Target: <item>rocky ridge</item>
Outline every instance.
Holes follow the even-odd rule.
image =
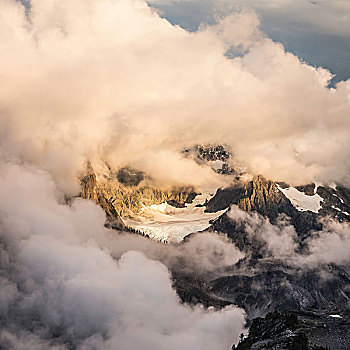
[[[109,219],[115,218],[116,220],[121,221],[120,218],[127,217],[133,218],[141,211],[143,207],[166,202],[176,207],[185,207],[185,203],[191,202],[196,195],[192,186],[182,187],[175,187],[168,189],[162,189],[147,185],[143,186],[140,184],[136,185],[132,175],[140,176],[140,172],[134,171],[131,173],[130,169],[126,168],[120,169],[116,176],[112,172],[108,178],[103,178],[98,181],[95,173],[91,165],[88,165],[86,174],[81,179],[81,197],[85,199],[89,199],[94,201],[104,209]]]
[[[350,323],[350,314],[347,310],[340,315],[329,312],[306,311],[308,312],[285,311],[271,313],[264,318],[257,318],[252,321],[248,337],[241,336],[241,340],[237,346],[233,345],[232,350],[247,350],[251,349],[258,350],[263,350],[267,349],[272,350],[345,350],[349,349],[350,339],[349,327]]]
[[[316,213],[309,210],[300,211],[294,206],[289,198],[287,198],[279,188],[280,186],[287,187],[289,186],[282,183],[280,184],[266,179],[261,175],[257,175],[251,180],[242,185],[238,184],[224,189],[218,189],[214,197],[206,204],[206,210],[210,212],[214,212],[233,205],[237,205],[239,209],[248,212],[256,212],[270,219],[271,223],[275,223],[277,218],[282,214],[290,218],[292,224],[301,238],[305,238],[311,230],[322,230],[322,225],[321,218],[330,217],[341,222],[346,221],[350,221],[350,190],[343,187],[332,188],[327,186],[318,186],[316,189],[314,184],[296,187],[300,193],[310,197],[317,194],[322,198],[321,209]],[[224,229],[224,232],[233,232],[237,227],[230,227],[229,221],[223,218],[213,226],[217,230]],[[309,189],[312,188],[312,193]]]

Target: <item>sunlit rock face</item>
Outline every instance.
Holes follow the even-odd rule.
[[[143,207],[166,202],[173,204],[176,207],[184,207],[186,203],[191,202],[196,195],[192,187],[175,187],[168,189],[157,188],[147,185],[138,185],[142,180],[135,184],[135,180],[129,173],[133,171],[138,177],[143,176],[141,172],[129,169],[120,169],[116,177],[112,172],[108,177],[101,177],[98,181],[94,171],[91,166],[88,166],[87,174],[81,178],[82,197],[86,199],[91,199],[100,204],[109,216],[116,215],[120,217],[134,217],[139,214]]]
[[[97,176],[89,163],[86,174],[81,180],[82,197],[93,200],[105,210],[109,223],[114,222],[112,227],[119,228],[128,227],[152,238],[165,242],[178,243],[190,234],[207,229],[213,226],[216,231],[233,231],[232,222],[225,219],[225,212],[233,205],[246,212],[256,212],[266,217],[274,224],[282,214],[288,217],[291,223],[301,237],[306,237],[311,230],[319,230],[323,228],[319,218],[330,217],[340,222],[350,221],[350,191],[344,187],[316,185],[312,184],[293,187],[285,183],[278,183],[267,179],[261,175],[254,176],[249,180],[244,182],[241,177],[243,170],[235,170],[230,167],[231,153],[222,146],[209,146],[198,145],[183,150],[183,155],[209,167],[214,171],[225,176],[229,174],[234,175],[231,179],[233,185],[217,190],[215,194],[206,193],[200,194],[191,186],[180,186],[168,188],[161,188],[151,182],[143,172],[127,167],[122,168],[114,172],[109,169],[109,173]]]
[[[107,217],[107,221],[108,225],[116,229],[125,229],[125,226],[121,219],[119,214],[110,200],[101,189],[97,182],[96,175],[93,170],[90,163],[89,165],[88,163],[86,175],[82,177],[81,182],[81,194],[82,198],[92,200],[96,202],[105,212]]]
[[[277,216],[280,211],[290,209],[291,204],[288,200],[278,188],[275,182],[267,180],[259,174],[258,176],[254,176],[252,180],[248,181],[244,184],[238,184],[234,186],[223,189],[219,189],[214,197],[207,203],[207,211],[215,211],[220,210],[233,204],[236,204],[242,210],[250,212],[251,211],[256,211],[264,215],[266,215],[272,218]]]
[[[161,241],[168,242],[179,242],[188,234],[206,229],[210,226],[209,221],[217,217],[218,215],[199,213],[204,212],[204,208],[186,208],[186,204],[190,204],[197,195],[192,187],[175,187],[168,189],[164,189],[140,184],[143,173],[128,168],[119,170],[116,177],[111,173],[109,177],[105,177],[97,180],[96,174],[89,164],[86,175],[82,177],[81,182],[82,191],[81,194],[82,198],[93,200],[105,210],[108,220],[108,225],[118,229],[122,229],[127,227],[140,233]],[[167,203],[167,211],[161,209]]]

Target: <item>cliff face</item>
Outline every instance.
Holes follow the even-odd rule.
[[[224,189],[219,189],[214,197],[207,203],[207,211],[211,212],[221,210],[228,207],[229,205],[234,204],[244,211],[256,211],[263,215],[273,218],[277,217],[278,213],[285,211],[289,212],[294,211],[292,205],[278,188],[276,183],[265,179],[262,175],[252,177],[254,178],[241,186],[238,185]]]
[[[92,200],[96,202],[105,212],[107,217],[107,226],[111,227],[115,229],[125,229],[125,226],[122,221],[119,214],[113,205],[105,195],[98,185],[95,173],[89,164],[87,168],[87,173],[81,180],[81,188],[82,192],[81,194],[82,198]]]
[[[103,208],[109,218],[131,217],[132,218],[138,214],[144,206],[149,206],[155,204],[160,204],[166,202],[177,207],[184,207],[186,203],[191,202],[196,195],[192,187],[176,187],[169,189],[160,189],[148,186],[135,186],[133,182],[128,177],[128,182],[124,181],[125,177],[125,172],[123,172],[123,184],[121,181],[119,172],[117,177],[112,177],[107,179],[97,180],[96,175],[91,166],[88,166],[86,175],[81,180],[82,198],[93,200]]]
[[[174,188],[169,190],[165,190],[149,187],[143,187],[125,186],[115,179],[107,181],[101,181],[97,186],[98,191],[109,201],[116,211],[121,217],[133,217],[139,213],[143,206],[149,206],[155,204],[160,204],[166,201],[170,204],[181,207],[192,197],[194,197],[194,191],[190,188]]]
[[[273,224],[281,213],[290,218],[292,224],[301,238],[306,237],[311,230],[318,230],[322,229],[321,218],[329,216],[338,221],[350,221],[350,190],[343,187],[332,188],[325,186],[320,186],[316,188],[314,184],[296,187],[295,192],[307,199],[317,195],[321,200],[318,212],[307,210],[298,210],[281,190],[282,187],[289,188],[286,184],[281,184],[265,179],[262,175],[253,176],[253,179],[240,186],[238,185],[218,190],[214,197],[207,204],[207,212],[213,212],[226,208],[233,204],[238,206],[241,210],[250,212],[254,211],[268,218]],[[219,231],[231,233],[238,230],[232,222],[222,217],[214,224],[214,228]]]
[[[240,209],[246,211],[256,211],[263,215],[273,219],[277,217],[280,212],[287,212],[291,215],[294,211],[289,201],[281,192],[274,181],[266,180],[263,176],[259,175],[258,176],[254,176],[252,180],[245,184],[242,197],[237,204]]]

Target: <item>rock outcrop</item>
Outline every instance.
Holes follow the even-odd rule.
[[[206,210],[209,212],[214,212],[228,207],[233,204],[238,206],[242,210],[248,212],[254,211],[270,219],[271,223],[275,223],[279,215],[283,214],[290,218],[291,223],[295,228],[301,239],[306,238],[311,230],[322,230],[322,225],[321,218],[329,216],[338,221],[350,221],[350,190],[343,187],[335,189],[324,186],[319,186],[315,193],[315,184],[297,187],[298,190],[308,196],[318,194],[322,199],[321,207],[318,213],[310,211],[300,211],[295,208],[290,201],[281,191],[277,186],[289,186],[285,184],[280,184],[265,179],[262,175],[258,175],[243,185],[238,185],[218,190],[213,198],[207,203]],[[220,218],[214,225],[215,230],[231,233],[237,230],[237,227],[231,222],[224,218]]]
[[[112,228],[120,230],[125,229],[125,226],[114,206],[106,196],[99,186],[97,182],[96,176],[90,163],[89,165],[88,163],[86,175],[82,177],[81,182],[81,194],[82,198],[92,200],[98,204],[105,212],[107,217],[106,225]]]
[[[266,179],[261,175],[252,177],[254,178],[241,186],[237,185],[224,189],[219,189],[216,194],[207,204],[207,212],[214,212],[226,208],[232,204],[237,205],[242,211],[256,211],[261,214],[268,217],[273,220],[277,217],[279,213],[285,213],[291,215],[295,214],[295,209],[288,200],[278,188],[275,182]]]
[[[168,189],[163,189],[150,186],[135,185],[136,181],[139,185],[140,172],[130,170],[129,168],[120,170],[116,176],[112,174],[107,178],[102,178],[98,180],[94,171],[90,165],[88,165],[86,174],[81,178],[81,186],[82,190],[81,194],[82,198],[93,200],[103,208],[110,219],[114,217],[118,219],[125,217],[129,217],[133,218],[139,214],[143,207],[166,202],[176,207],[185,207],[185,203],[192,202],[193,198],[197,195],[192,187],[188,186],[180,187],[175,187]]]
[[[229,161],[231,157],[231,152],[227,150],[224,146],[220,145],[196,145],[194,146],[183,150],[184,155],[188,157],[192,157],[197,163],[202,164],[212,165],[212,169],[219,174],[228,175],[234,175],[238,178],[240,176],[240,172],[235,169],[231,168]]]
[[[334,265],[322,265],[315,267],[304,267],[288,265],[276,259],[261,259],[251,258],[239,262],[227,275],[211,280],[208,284],[208,290],[218,298],[229,301],[245,309],[251,319],[263,316],[272,311],[322,309],[326,309],[332,306],[344,309],[350,309],[350,275],[341,267]]]
[[[342,350],[349,349],[350,339],[350,334],[348,331],[350,328],[350,315],[348,311],[340,313],[342,315],[334,315],[330,312],[319,312],[315,311],[301,312],[286,311],[284,312],[275,312],[271,313],[264,318],[258,318],[253,321],[247,338],[243,337],[237,346],[233,346],[232,350],[299,350]]]

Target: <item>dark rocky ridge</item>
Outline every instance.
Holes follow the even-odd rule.
[[[245,309],[250,319],[259,316],[264,316],[271,311],[294,310],[325,309],[331,307],[343,309],[350,309],[350,275],[341,267],[334,265],[322,265],[315,267],[303,267],[289,266],[278,260],[258,259],[245,259],[237,264],[227,275],[210,281],[208,290],[220,299],[227,300]]]
[[[299,211],[294,207],[290,201],[278,188],[276,183],[266,179],[262,176],[258,175],[243,185],[238,185],[218,190],[214,197],[207,204],[207,211],[214,212],[224,209],[233,204],[238,206],[241,210],[249,212],[254,211],[270,219],[271,223],[275,223],[279,215],[283,214],[289,217],[293,226],[302,239],[306,237],[311,230],[322,230],[322,224],[319,218],[329,216],[339,221],[350,221],[350,216],[344,213],[350,214],[350,190],[343,187],[335,189],[329,187],[319,186],[316,193],[320,195],[323,199],[322,206],[318,214],[310,211]],[[235,232],[236,227],[232,226],[226,219],[220,219],[214,225],[214,229],[220,231],[222,225],[225,233]],[[306,195],[314,195],[315,184],[304,186],[299,186],[297,189],[305,191]]]
[[[175,289],[181,300],[185,303],[192,305],[200,304],[206,307],[210,307],[221,308],[232,304],[232,302],[220,297],[210,290],[210,287],[207,285],[205,280],[201,279],[196,276],[182,274],[181,271],[173,270],[172,273],[173,285]]]
[[[244,223],[231,220],[227,213],[213,223],[212,230],[226,233],[239,248],[247,253],[247,257],[238,263],[220,277],[202,282],[208,295],[214,295],[220,300],[226,300],[245,309],[250,320],[254,320],[248,340],[240,342],[238,350],[253,349],[292,349],[319,350],[323,349],[342,350],[350,350],[350,320],[347,316],[340,320],[330,318],[326,312],[339,313],[340,309],[348,316],[350,307],[350,277],[347,268],[332,264],[313,266],[291,266],[276,259],[267,258],[264,254],[263,245],[258,239],[254,240],[246,234]],[[310,231],[323,229],[322,218],[330,217],[338,221],[349,221],[349,215],[340,212],[349,213],[350,193],[349,189],[342,187],[334,188],[319,186],[316,192],[323,198],[322,207],[318,213],[297,210],[278,188],[276,183],[267,180],[261,176],[256,176],[244,185],[236,185],[229,188],[219,189],[216,194],[207,204],[207,211],[217,211],[233,204],[248,212],[256,212],[269,219],[272,224],[276,224],[280,216],[288,216],[298,235],[301,248]],[[314,195],[316,187],[313,183],[305,186],[298,186],[297,189],[307,195]],[[286,315],[293,315],[294,323],[292,329],[286,327]],[[186,301],[190,300],[189,296],[185,297],[183,289],[180,295]],[[289,187],[286,183],[279,186]]]
[[[183,152],[186,157],[192,157],[197,163],[202,164],[214,161],[222,161],[222,167],[213,170],[219,174],[228,175],[236,175],[237,179],[242,173],[238,171],[230,166],[229,161],[231,157],[231,152],[227,150],[224,146],[220,145],[196,145],[192,147],[183,149]]]
[[[256,318],[251,325],[248,337],[240,341],[236,348],[234,345],[231,349],[242,350],[247,350],[251,349],[258,350],[331,350],[348,350],[350,347],[350,334],[349,330],[350,324],[350,315],[349,311],[341,312],[341,318],[335,318],[331,316],[331,312],[319,312],[315,311],[302,312],[288,311],[271,313],[264,318]]]

